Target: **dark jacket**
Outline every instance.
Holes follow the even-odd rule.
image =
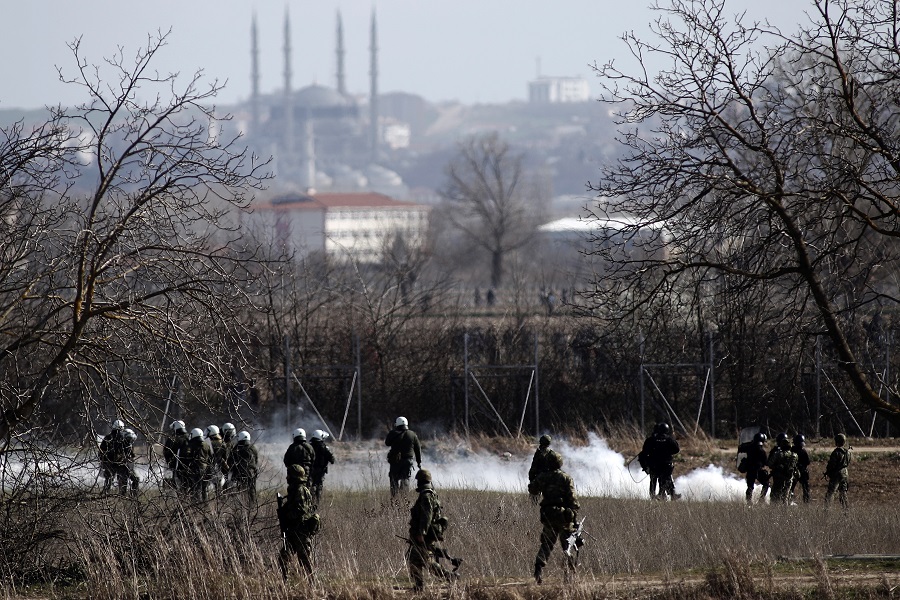
[[[283,458],[284,466],[288,467],[294,464],[302,465],[309,474],[314,461],[315,453],[310,443],[304,440],[295,440],[287,449]]]
[[[541,507],[553,507],[566,508],[577,512],[579,505],[575,492],[574,482],[570,476],[561,470],[556,470],[539,474],[528,486],[529,494],[542,494]]]
[[[661,435],[655,434],[646,439],[641,452],[638,457],[640,465],[645,469],[651,471],[672,465],[674,455],[678,454],[680,450],[678,442],[670,435]]]
[[[755,472],[767,466],[768,456],[763,444],[750,440],[739,445],[738,452],[746,453],[746,460],[745,464],[748,472]]]
[[[409,539],[415,541],[418,536],[423,536],[426,545],[443,539],[443,531],[446,525],[446,521],[442,516],[441,506],[437,495],[430,482],[424,482],[417,487],[418,497],[410,512]]]
[[[528,474],[529,483],[542,473],[555,470],[549,466],[548,461],[549,457],[555,452],[548,447],[538,448],[535,452]]]
[[[385,440],[385,444],[391,447],[388,457],[388,463],[398,462],[403,459],[414,459],[417,464],[421,464],[421,450],[419,440],[416,434],[411,430],[404,428],[400,429],[396,428],[389,432]]]
[[[119,430],[114,430],[107,434],[100,443],[99,452],[99,457],[102,465],[109,467],[117,467],[124,466],[128,463],[129,455],[130,445],[125,438],[123,431]],[[133,451],[131,451],[132,460],[133,462]]]
[[[333,454],[323,440],[313,439],[310,443],[314,451],[314,458],[312,466],[312,475],[323,475],[328,472],[328,465],[336,462]]]
[[[181,471],[184,467],[179,458],[180,451],[187,444],[188,438],[187,432],[179,431],[171,437],[167,439],[163,449],[164,457],[169,468],[175,471]]]
[[[239,442],[233,448],[230,454],[229,461],[229,469],[233,477],[239,479],[253,479],[257,476],[258,468],[258,452],[255,446],[247,442]]]

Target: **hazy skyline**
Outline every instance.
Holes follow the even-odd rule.
[[[0,62],[0,109],[37,108],[50,104],[73,104],[85,98],[79,89],[59,83],[55,65],[71,76],[76,66],[66,44],[81,35],[84,58],[96,64],[122,46],[129,58],[159,29],[172,29],[168,45],[152,64],[160,71],[179,71],[185,76],[202,67],[207,77],[229,82],[217,102],[228,105],[250,97],[250,22],[255,12],[260,36],[261,92],[268,93],[283,89],[283,20],[286,8],[291,12],[293,87],[297,89],[313,83],[335,86],[335,34],[337,11],[342,14],[346,55],[346,80],[349,93],[366,94],[369,86],[369,28],[373,8],[378,22],[379,92],[404,91],[418,94],[432,101],[457,100],[467,103],[497,103],[527,99],[527,83],[540,71],[542,75],[586,77],[596,97],[600,91],[589,65],[613,59],[626,63],[629,58],[620,36],[624,31],[647,32],[649,23],[657,16],[643,0],[633,4],[586,0],[563,0],[553,3],[542,0],[459,0],[441,3],[424,0],[355,0],[307,2],[225,2],[209,0],[159,0],[155,3],[87,0],[78,3],[58,0],[3,1],[6,29],[0,41],[4,60]],[[728,13],[747,11],[753,18],[769,20],[792,32],[809,3],[771,0],[728,0]]]

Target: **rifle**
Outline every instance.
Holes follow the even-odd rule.
[[[582,517],[582,519],[575,524],[575,528],[566,540],[566,547],[565,554],[570,558],[577,558],[579,550],[584,544],[584,535],[583,524],[586,517]]]
[[[452,572],[457,572],[463,562],[463,558],[452,557],[447,550],[440,546],[435,546],[431,550],[436,560],[437,559],[445,558],[450,561],[453,568]],[[420,546],[420,545],[405,537],[398,535],[394,536],[406,542],[411,546]]]

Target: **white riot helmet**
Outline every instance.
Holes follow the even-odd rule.
[[[186,426],[184,421],[177,420],[179,421],[173,421],[170,425],[170,429],[174,432],[182,431],[186,431]]]
[[[405,417],[401,416],[396,419],[395,423],[395,427],[408,427],[408,421]]]
[[[220,433],[218,426],[214,425],[211,425],[206,428],[206,435],[207,437],[211,437]]]
[[[320,441],[324,439],[325,433],[321,430],[318,430],[318,429],[313,432],[311,436],[311,440],[316,440]]]
[[[124,429],[124,421],[118,419],[112,422],[112,429],[115,430],[120,430]]]
[[[247,442],[249,443],[251,438],[249,432],[245,430],[239,433],[236,438],[237,442]]]
[[[222,427],[222,431],[225,433],[229,433],[234,434],[236,430],[235,426],[231,423],[230,422],[226,422]]]
[[[300,438],[300,440],[306,440],[306,433],[304,429],[302,428],[298,428],[294,430],[293,434],[293,438],[295,439]]]
[[[129,428],[124,430],[124,437],[131,442],[135,442],[137,438],[137,434],[131,429]]]
[[[199,428],[195,428],[191,430],[190,435],[190,439],[201,438],[204,436],[203,432],[204,431]]]

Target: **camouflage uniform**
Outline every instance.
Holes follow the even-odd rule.
[[[574,531],[579,506],[575,493],[575,487],[572,478],[561,470],[562,460],[555,452],[550,464],[553,470],[539,475],[528,485],[529,493],[542,495],[540,506],[540,520],[543,526],[540,538],[540,547],[535,560],[534,577],[539,584],[542,580],[542,571],[557,541],[564,552],[568,551],[568,538]],[[571,570],[575,569],[575,562],[567,557],[567,567]]]
[[[235,444],[229,456],[229,470],[232,480],[237,488],[246,488],[250,502],[256,501],[256,480],[258,473],[258,451],[254,445],[248,441],[240,441]]]
[[[316,504],[320,501],[322,491],[324,483],[324,476],[328,473],[328,464],[334,464],[335,460],[334,456],[323,440],[313,438],[310,443],[314,451],[314,458],[310,475],[310,485]]]
[[[844,434],[838,434],[835,438],[836,446],[830,457],[826,467],[825,474],[828,478],[828,485],[825,498],[825,505],[829,505],[836,490],[839,492],[839,498],[842,508],[848,509],[848,498],[847,494],[849,486],[849,479],[848,468],[851,461],[851,451],[843,447],[846,441]]]
[[[658,424],[656,433],[646,439],[638,458],[640,466],[650,475],[650,497],[663,499],[668,495],[672,500],[679,497],[675,492],[673,477],[674,467],[673,457],[680,452],[679,444],[670,434],[664,433]],[[659,483],[659,495],[655,494]]]
[[[771,504],[787,504],[795,470],[797,466],[797,454],[792,451],[789,440],[785,439],[780,441],[770,454],[768,461],[768,466],[771,470],[772,485]]]
[[[283,458],[283,462],[286,468],[296,464],[302,466],[307,476],[304,480],[306,485],[309,485],[309,481],[308,476],[311,472],[315,454],[314,450],[310,443],[298,436],[294,438],[293,442],[287,449]]]
[[[211,453],[208,473],[208,477],[212,482],[217,496],[222,492],[222,477],[227,475],[227,467],[228,447],[221,434],[214,434],[208,437]]]
[[[411,476],[414,462],[421,469],[421,450],[418,436],[406,426],[397,426],[388,433],[384,443],[391,448],[388,454],[390,488],[392,496],[396,495],[401,489],[405,489]]]
[[[288,489],[286,498],[280,499],[277,514],[284,541],[284,545],[279,555],[279,563],[285,580],[287,580],[290,555],[296,554],[300,566],[308,576],[312,576],[312,538],[319,530],[319,517],[316,513],[308,486],[305,470],[299,465],[290,465],[287,475]]]
[[[430,473],[426,470],[419,470],[416,475],[418,497],[410,512],[409,538],[410,544],[407,553],[408,568],[416,591],[421,591],[424,587],[424,576],[426,569],[436,576],[451,582],[456,579],[456,573],[449,571],[438,562],[437,556],[448,556],[438,543],[443,540],[443,533],[447,525],[447,520],[442,516],[440,502],[432,486]]]
[[[185,474],[186,488],[190,495],[196,500],[208,500],[209,467],[212,461],[212,450],[202,437],[196,437],[187,441],[180,451],[179,456]]]

